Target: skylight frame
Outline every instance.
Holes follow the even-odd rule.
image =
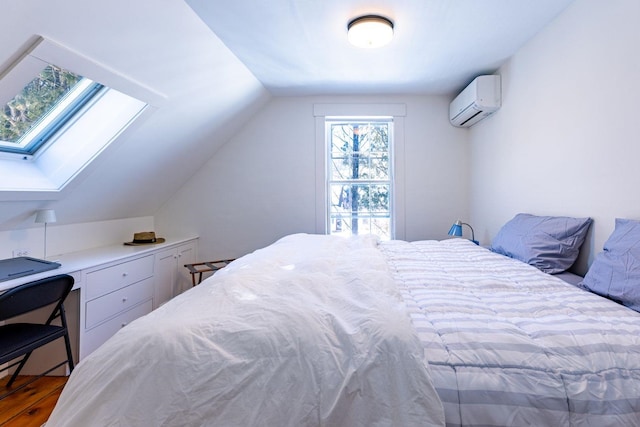
[[[5,105],[10,100],[49,64],[54,64],[77,75],[87,77],[104,85],[88,102],[50,137],[48,142],[33,155],[0,152],[0,201],[35,200],[57,200],[75,188],[83,178],[96,169],[106,156],[131,135],[166,102],[167,96],[97,61],[44,37],[34,35],[29,48],[0,64],[0,105]]]

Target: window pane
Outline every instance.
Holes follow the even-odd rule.
[[[0,109],[0,151],[30,155],[34,153],[42,146],[78,113],[103,87],[102,85],[53,65],[48,65],[12,99]]]
[[[387,238],[391,235],[390,218],[373,218],[347,215],[337,215],[331,217],[331,223],[330,234],[346,235],[345,236],[361,234],[373,234],[381,237],[382,238]]]
[[[352,163],[351,165],[352,157],[336,157],[331,159],[330,180],[347,180],[351,178],[352,174]]]
[[[331,212],[349,212],[356,211],[387,214],[389,211],[389,202],[390,184],[330,184],[331,206]]]
[[[60,102],[82,78],[82,77],[58,67],[49,64],[42,72],[22,89],[14,98],[4,105],[0,115],[0,139],[6,142],[16,143]]]
[[[388,155],[387,153],[373,152],[366,155],[362,154],[358,157],[359,165],[359,178],[371,180],[385,180],[389,179],[388,171],[389,173]]]
[[[359,204],[360,210],[378,214],[388,214],[389,210],[389,185],[368,185],[364,186],[360,186],[359,189],[360,199]]]

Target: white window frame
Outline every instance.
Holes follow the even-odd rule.
[[[316,152],[316,234],[328,234],[329,220],[328,194],[327,177],[328,171],[327,162],[328,152],[326,130],[326,119],[335,117],[357,119],[381,117],[391,117],[393,121],[393,141],[391,157],[392,165],[392,200],[390,200],[390,206],[392,210],[391,239],[405,239],[405,183],[404,160],[404,119],[406,115],[406,104],[377,104],[314,104]]]

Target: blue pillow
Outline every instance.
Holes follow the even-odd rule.
[[[584,241],[592,220],[588,218],[582,218],[542,216],[520,213],[504,225],[492,241],[491,250],[495,252],[527,263],[547,273],[554,274],[565,271],[573,265],[578,256],[580,248]]]
[[[614,231],[605,243],[602,252],[598,254],[583,280],[579,286],[583,288],[616,301],[636,311],[640,311],[640,221],[625,219],[616,219]]]

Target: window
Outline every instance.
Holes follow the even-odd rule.
[[[0,114],[0,151],[12,153],[33,155],[50,137],[74,116],[103,86],[88,79],[54,65],[49,64],[7,103],[3,105]]]
[[[359,103],[313,103],[313,113],[315,120],[316,172],[315,201],[315,232],[323,234],[338,233],[348,235],[352,233],[353,219],[357,219],[357,233],[362,234],[381,228],[387,232],[381,237],[393,239],[404,239],[406,235],[405,218],[404,124],[406,113],[406,103],[382,103],[363,102]],[[387,141],[386,154],[380,154],[382,150],[370,149],[366,152],[362,143],[367,125],[375,132],[381,132],[386,128]],[[350,135],[352,140],[336,141],[335,162],[334,166],[334,147],[330,137],[332,124],[336,125],[335,130]],[[349,148],[358,160],[357,179],[353,178],[353,156],[348,156]],[[353,150],[353,125],[358,125],[358,150]],[[375,175],[372,171],[372,164],[374,170],[381,165],[387,165],[386,172]],[[357,194],[357,210],[347,197]],[[385,210],[378,208],[386,203]],[[346,141],[348,147],[341,150]],[[339,204],[341,192],[343,204]],[[350,170],[347,162],[352,162]]]
[[[327,149],[327,184],[328,228],[329,233],[343,235],[373,234],[389,240],[393,234],[393,221],[392,196],[393,188],[392,152],[393,118],[351,119],[327,118],[326,123]]]
[[[106,152],[112,150],[124,140],[123,136],[130,132],[163,103],[166,97],[135,81],[90,59],[47,39],[35,37],[32,45],[24,52],[16,52],[16,60],[5,69],[0,70],[0,200],[48,200],[60,197],[97,166],[95,160]]]

